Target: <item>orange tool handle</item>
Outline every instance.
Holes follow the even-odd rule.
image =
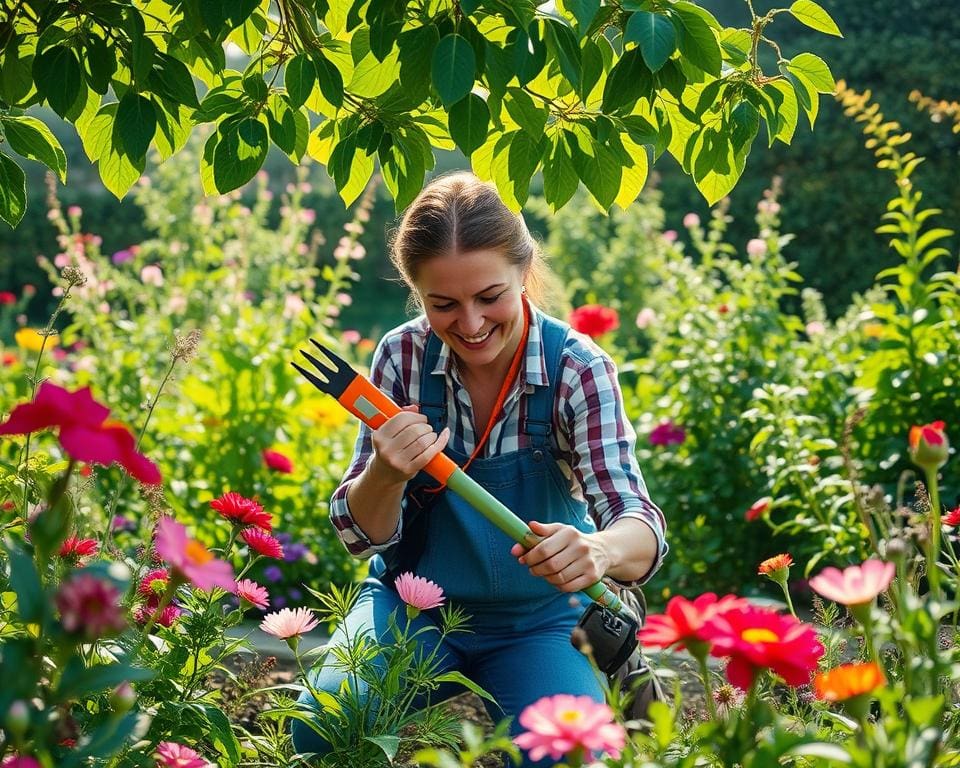
[[[357,375],[337,399],[343,407],[373,429],[377,429],[387,420],[401,411],[400,407],[362,375]],[[441,484],[446,484],[450,477],[457,468],[457,464],[441,451],[423,469]]]

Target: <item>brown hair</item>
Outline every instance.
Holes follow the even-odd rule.
[[[526,275],[524,282],[528,296],[540,307],[549,309],[563,301],[559,282],[547,266],[538,244],[528,230],[521,215],[513,213],[501,199],[494,185],[482,181],[470,172],[457,172],[437,179],[428,184],[406,210],[391,242],[391,260],[402,279],[412,291],[409,306],[420,310],[415,284],[418,269],[424,262],[443,255],[484,250],[499,251]]]

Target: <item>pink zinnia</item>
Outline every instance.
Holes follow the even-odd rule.
[[[134,610],[133,617],[137,624],[141,626],[145,626],[156,613],[155,624],[167,628],[171,627],[182,614],[182,609],[174,603],[169,603],[157,614],[158,601],[148,601],[147,604],[137,606]]]
[[[109,465],[118,462],[134,478],[145,484],[158,484],[162,478],[156,465],[136,450],[135,439],[126,427],[108,419],[109,408],[94,400],[89,386],[73,392],[45,380],[40,386],[33,401],[16,406],[7,420],[0,425],[0,435],[25,434],[54,427],[59,428],[58,437],[64,451],[76,461]]]
[[[623,727],[613,720],[613,712],[605,703],[597,702],[587,696],[575,696],[567,694],[559,694],[552,696],[544,697],[524,709],[519,716],[519,723],[527,730],[514,738],[515,744],[528,752],[530,760],[537,761],[548,756],[553,760],[558,760],[575,751],[591,756],[596,755],[618,757],[625,744],[626,735]]]
[[[157,768],[209,768],[210,764],[195,751],[178,743],[166,741],[158,744],[156,752]]]
[[[705,622],[714,616],[731,609],[745,606],[749,603],[744,599],[731,594],[718,599],[715,593],[705,593],[691,601],[682,596],[675,596],[668,602],[664,614],[655,614],[647,617],[643,627],[638,633],[638,638],[644,646],[663,648],[674,646],[679,650],[691,645],[705,657],[707,648],[699,634]]]
[[[170,577],[169,571],[164,568],[152,570],[145,575],[138,586],[138,593],[145,597],[152,598],[158,598],[163,594],[167,587]]]
[[[61,584],[54,600],[61,615],[61,624],[68,633],[80,635],[89,640],[93,640],[118,634],[126,627],[120,604],[120,595],[118,589],[108,582],[86,574],[81,574]]]
[[[260,555],[276,559],[283,559],[283,549],[281,543],[273,536],[258,528],[252,527],[241,530],[241,537],[253,551]]]
[[[237,584],[236,595],[241,599],[246,601],[255,607],[261,609],[269,607],[269,596],[266,588],[249,579],[241,579]]]
[[[395,579],[395,588],[401,600],[411,607],[419,611],[440,607],[444,601],[443,589],[433,582],[422,577],[416,576],[409,572],[405,572]]]
[[[59,551],[59,556],[66,559],[77,560],[97,554],[99,547],[98,542],[93,539],[82,539],[75,535],[71,535],[66,538],[62,544]]]
[[[286,608],[266,615],[260,624],[260,630],[282,639],[286,639],[299,636],[314,629],[319,623],[311,609],[302,608],[290,609]]]
[[[649,441],[652,445],[663,446],[668,446],[674,444],[679,445],[685,441],[686,434],[684,428],[668,420],[661,423],[650,432]]]
[[[189,581],[201,590],[210,591],[216,586],[233,593],[235,586],[232,565],[219,560],[201,543],[188,537],[184,526],[165,516],[158,522],[155,544],[157,554],[172,567],[174,575],[185,581]]]
[[[224,494],[220,497],[211,501],[210,506],[217,511],[226,519],[236,524],[243,525],[252,525],[263,529],[268,532],[272,530],[271,516],[258,502],[231,491]]]
[[[293,472],[293,464],[291,459],[281,452],[271,449],[266,449],[262,451],[262,457],[266,465],[271,469],[281,473],[288,474]]]
[[[810,587],[820,595],[835,602],[849,606],[859,606],[868,604],[879,594],[887,589],[895,574],[895,565],[890,562],[885,562],[875,559],[870,559],[859,565],[850,566],[842,571],[833,567],[826,568],[817,575],[809,580]]]

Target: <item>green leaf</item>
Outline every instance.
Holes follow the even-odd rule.
[[[380,146],[379,155],[385,184],[393,196],[397,211],[403,210],[416,196],[422,188],[426,167],[422,154],[417,150],[412,150],[403,135],[398,133],[389,144]]]
[[[828,65],[819,57],[811,53],[800,53],[786,64],[786,68],[792,73],[808,82],[820,93],[831,94],[836,88],[836,84]]]
[[[117,61],[116,57],[109,49],[105,40],[98,35],[92,33],[87,36],[83,58],[89,75],[87,81],[90,87],[99,94],[105,95],[109,89],[110,81],[116,71]]]
[[[507,111],[517,124],[534,138],[539,138],[543,133],[548,117],[547,110],[537,105],[529,95],[521,89],[512,87],[508,89],[503,101]]]
[[[28,116],[10,117],[0,118],[8,141],[12,149],[26,158],[40,162],[57,173],[62,184],[66,182],[66,156],[59,141],[46,125],[36,118]]]
[[[557,4],[574,15],[576,20],[577,32],[581,38],[585,37],[589,29],[592,22],[600,8],[600,0],[563,0]]]
[[[589,39],[584,41],[581,53],[581,70],[578,94],[581,100],[585,103],[589,100],[603,73],[603,55],[598,44]]]
[[[269,142],[266,127],[257,119],[248,117],[241,120],[226,130],[221,137],[214,152],[213,161],[214,179],[218,192],[224,193],[240,187],[250,181],[262,165],[267,153]]]
[[[79,664],[68,664],[65,668],[56,693],[60,700],[64,701],[111,689],[124,682],[133,682],[153,679],[156,674],[154,670],[129,666],[125,664],[103,664],[85,667],[81,661],[75,657]]]
[[[522,206],[526,202],[529,192],[530,181],[540,161],[541,153],[539,143],[542,138],[535,138],[523,130],[515,134],[507,151],[507,173],[512,186],[514,199]]]
[[[115,137],[116,133],[115,123],[111,120],[113,127],[103,143],[103,149],[98,159],[98,168],[105,187],[120,200],[142,174],[145,168],[146,158],[145,154],[135,157],[131,156],[117,146]]]
[[[551,149],[548,156],[543,163],[543,188],[544,198],[554,212],[558,210],[570,200],[575,193],[579,184],[579,177],[574,167],[569,149],[561,134],[556,134],[551,140]]]
[[[190,135],[193,126],[186,108],[180,104],[170,104],[176,107],[176,113],[167,110],[166,106],[162,102],[155,104],[157,121],[157,131],[155,135],[155,145],[162,162],[181,150],[185,145]]]
[[[602,211],[608,211],[615,200],[620,187],[622,175],[622,167],[613,154],[606,146],[581,133],[578,137],[566,131],[574,166],[587,189]]]
[[[790,13],[799,21],[808,27],[827,34],[842,37],[841,31],[829,14],[819,5],[811,0],[796,0],[789,9]]]
[[[47,603],[39,576],[33,560],[27,553],[8,540],[2,545],[8,554],[10,565],[9,584],[17,596],[17,612],[23,621],[29,623],[42,623]],[[0,216],[12,226],[16,226],[23,214],[25,202],[24,174],[14,162],[4,154],[0,152]],[[10,191],[17,183],[20,187],[19,204],[19,216],[9,200]],[[15,178],[19,172],[19,181]]]
[[[478,94],[470,93],[450,108],[448,118],[448,127],[450,135],[464,154],[468,156],[485,143],[488,132],[490,117],[489,110],[485,101]]]
[[[12,35],[6,45],[0,58],[0,97],[9,104],[16,105],[31,94],[35,87],[32,69],[34,58],[32,45],[27,45],[22,35]]]
[[[792,139],[796,128],[799,115],[797,98],[792,86],[781,79],[764,85],[763,92],[770,97],[776,106],[777,120],[777,127],[773,137],[788,145]],[[780,98],[775,95],[779,92]]]
[[[150,83],[160,95],[192,108],[198,108],[199,104],[192,75],[184,63],[171,56],[163,53],[157,53],[154,60],[154,66],[150,76]]]
[[[156,131],[156,115],[152,102],[142,95],[128,91],[119,102],[114,125],[114,145],[121,149],[133,159],[144,157]]]
[[[621,136],[621,140],[625,146],[632,160],[632,164],[623,166],[620,187],[614,202],[624,210],[636,199],[642,190],[648,176],[649,166],[647,151],[643,145],[634,143],[628,136]]]
[[[759,130],[759,112],[750,102],[744,101],[736,106],[731,113],[732,127],[731,142],[736,152],[751,145]]]
[[[255,104],[261,104],[266,100],[268,93],[268,87],[262,75],[258,72],[254,72],[246,75],[242,81],[243,90]]]
[[[58,115],[64,117],[74,103],[82,83],[82,71],[75,53],[72,49],[64,45],[58,45],[49,48],[36,56],[33,63],[33,79],[39,91]]]
[[[664,65],[676,48],[677,43],[675,26],[666,17],[660,14],[643,11],[639,11],[632,14],[628,20],[624,36],[625,41],[637,43],[640,47],[644,60],[651,71],[656,72]]]
[[[225,713],[215,705],[200,705],[206,720],[210,724],[209,736],[215,748],[223,755],[228,758],[230,765],[238,765],[241,761],[241,748],[236,736],[233,732],[230,722]]]
[[[284,77],[284,83],[292,106],[297,109],[305,103],[313,89],[317,74],[316,67],[307,54],[299,53],[287,62]],[[342,92],[342,80],[341,82],[341,94]]]
[[[365,736],[364,740],[372,743],[379,747],[387,757],[389,762],[392,764],[401,744],[401,739],[397,736],[384,734],[375,736]]]
[[[448,108],[470,92],[474,84],[476,67],[476,58],[472,47],[466,39],[460,35],[453,33],[442,38],[437,45],[432,58],[431,79],[444,105]]]
[[[678,45],[681,53],[688,63],[715,77],[719,77],[721,72],[722,56],[719,43],[712,29],[702,17],[692,11],[674,6],[674,16],[679,34]]]
[[[96,162],[101,156],[109,145],[111,140],[116,113],[118,104],[114,102],[101,107],[93,118],[88,121],[82,121],[75,124],[83,144],[84,150],[91,162]]]
[[[650,97],[653,91],[653,76],[645,62],[639,48],[634,48],[624,53],[610,72],[606,81],[603,92],[602,107],[604,113],[629,112],[641,97]]]
[[[581,73],[581,53],[577,37],[569,26],[547,18],[546,25],[548,47],[552,49],[562,74],[575,90],[579,90]]]
[[[288,155],[293,154],[297,137],[297,129],[295,113],[286,100],[278,94],[271,94],[265,113],[267,121],[268,131],[271,139],[275,145]]]
[[[399,37],[397,42],[400,52],[400,83],[404,89],[420,102],[429,96],[431,64],[434,51],[439,40],[439,33],[435,25],[427,25],[404,31]]]
[[[316,51],[311,56],[315,69],[317,81],[320,91],[325,99],[336,108],[340,108],[343,102],[344,86],[342,74],[336,66],[320,52]]]

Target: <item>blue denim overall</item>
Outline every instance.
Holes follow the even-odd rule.
[[[533,575],[510,554],[513,542],[458,496],[446,490],[428,513],[426,543],[415,573],[440,585],[449,601],[467,611],[471,633],[450,634],[439,649],[445,668],[456,669],[493,695],[499,707],[484,701],[494,722],[512,715],[511,734],[523,731],[516,718],[525,707],[544,696],[560,693],[587,695],[599,702],[605,698],[599,675],[570,642],[570,632],[587,604],[584,595],[561,593],[544,579]],[[520,428],[529,438],[528,445],[513,453],[473,460],[466,472],[523,520],[566,523],[588,533],[596,529],[584,503],[574,499],[550,449],[553,406],[567,326],[540,314],[549,383],[526,396],[526,411]],[[358,600],[344,626],[337,629],[331,642],[336,643],[361,631],[383,638],[391,611],[405,612],[397,594],[380,580],[387,570],[383,558],[375,555]],[[421,408],[438,434],[446,422],[446,377],[432,374],[441,346],[436,336],[431,334],[422,368]],[[305,725],[294,723],[293,740],[298,751],[326,751],[324,742]],[[314,673],[318,689],[336,692],[344,677],[343,671],[327,666]],[[435,695],[434,702],[463,691],[448,684]],[[462,467],[468,457],[449,449],[445,452]],[[412,630],[435,620],[423,613],[414,622]],[[524,768],[554,765],[548,758],[536,763],[524,761]],[[435,641],[437,632],[421,634],[425,644]],[[410,486],[427,481],[419,474]]]

